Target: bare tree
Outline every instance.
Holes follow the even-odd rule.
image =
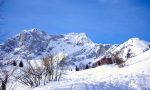
[[[21,74],[17,76],[14,77],[21,83],[31,87],[36,87],[40,85],[42,81],[42,79],[43,69],[39,67],[34,68],[29,61],[27,61],[28,67],[19,69],[21,70]]]
[[[49,56],[45,57],[41,60],[43,60],[44,71],[45,70],[44,83],[45,85],[47,78],[49,81],[52,80],[54,77],[54,67],[53,63],[54,65],[53,58],[50,54]]]
[[[54,57],[55,56],[49,55],[43,58],[42,59],[42,66],[40,67],[33,67],[29,61],[27,61],[28,66],[25,68],[26,67],[19,69],[21,70],[21,74],[17,76],[14,77],[21,83],[34,88],[34,87],[38,87],[40,85],[44,85],[47,83],[45,82],[54,81],[59,81],[62,76],[63,72],[63,66],[64,66],[62,62],[61,63],[55,60]]]
[[[1,68],[0,75],[0,90],[6,90],[6,87],[7,85],[10,80],[11,76],[13,76],[13,74],[16,69],[16,68],[11,69],[13,70],[8,70]]]
[[[57,59],[56,61],[52,55],[48,55],[48,56],[43,58],[42,61],[43,59],[43,64],[45,72],[45,76],[44,83],[45,84],[47,80],[50,81],[59,81],[62,75],[64,70],[64,66],[63,59],[65,59],[65,57],[61,59],[63,60],[60,60],[60,63]]]

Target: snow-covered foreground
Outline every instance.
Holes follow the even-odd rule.
[[[49,83],[45,86],[42,86],[32,89],[18,84],[15,90],[150,90],[150,84],[149,86],[150,80],[150,50],[146,52],[141,54],[136,57],[129,59],[128,62],[126,62],[127,65],[123,68],[118,68],[117,66],[113,65],[105,65],[90,69],[81,71],[68,71],[65,76],[61,81],[57,82],[53,82]]]

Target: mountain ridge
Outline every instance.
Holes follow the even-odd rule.
[[[19,34],[15,35],[14,37],[10,38],[0,45],[0,59],[3,60],[16,59],[16,58],[20,60],[24,59],[31,60],[35,59],[39,59],[44,56],[48,54],[52,54],[54,55],[60,53],[67,55],[66,61],[69,65],[78,66],[81,64],[90,64],[94,62],[99,61],[101,57],[109,55],[108,53],[112,52],[110,53],[120,52],[120,57],[124,59],[125,60],[127,59],[127,55],[128,53],[132,53],[130,57],[132,56],[133,57],[148,50],[149,50],[150,46],[149,47],[150,43],[143,40],[141,40],[138,38],[132,38],[127,41],[124,43],[119,45],[105,44],[99,44],[92,42],[88,36],[84,33],[73,33],[57,35],[49,35],[44,32],[37,29],[32,29],[30,30],[25,30]]]
[[[106,44],[96,44],[91,41],[85,33],[73,33],[57,35],[49,35],[44,32],[40,31],[37,29],[33,29],[29,30],[25,30],[19,34],[15,35],[14,37],[10,38],[0,45],[0,51],[1,55],[0,58],[4,60],[15,59],[13,58],[26,59],[30,60],[35,59],[39,59],[45,55],[49,54],[53,54],[54,55],[62,52],[63,53],[68,55],[67,60],[68,58],[67,62],[71,63],[74,65],[79,65],[79,63],[86,63],[86,64],[92,61],[96,58],[105,53],[111,46],[112,45]]]

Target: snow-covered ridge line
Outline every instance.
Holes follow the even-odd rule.
[[[69,55],[66,57],[66,61],[69,65],[74,66],[80,66],[84,64],[90,64],[97,61],[103,56],[107,55],[109,51],[109,53],[114,53],[118,52],[120,53],[120,57],[127,61],[127,56],[128,58],[136,56],[150,49],[150,43],[143,40],[141,40],[137,38],[132,38],[127,41],[124,43],[119,45],[103,44],[99,44],[92,42],[88,36],[84,33],[73,33],[57,35],[49,35],[37,29],[32,29],[30,30],[25,30],[19,34],[7,40],[1,45],[0,46],[0,59],[5,60],[14,59],[19,57],[20,59],[18,60],[26,59],[31,60],[35,59],[39,59],[44,55],[50,54],[54,54],[63,53]],[[128,54],[130,54],[130,57],[128,57]]]
[[[101,56],[113,45],[107,44],[97,44],[91,41],[89,37],[84,33],[73,33],[57,35],[49,35],[37,29],[33,29],[29,30],[25,30],[19,34],[5,41],[0,47],[1,59],[5,60],[14,59],[19,57],[21,59],[19,60],[26,59],[30,60],[34,59],[38,59],[44,55],[49,54],[54,54],[63,53],[68,55],[66,59],[67,59],[66,62],[73,66],[78,65],[81,63],[87,64],[91,62],[100,56]]]

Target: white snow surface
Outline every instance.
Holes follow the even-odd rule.
[[[135,57],[129,59],[126,63],[127,64],[126,66],[122,68],[118,68],[118,66],[114,65],[106,65],[100,66],[96,68],[92,68],[87,70],[79,71],[68,71],[62,80],[57,82],[51,82],[49,83],[45,86],[40,86],[36,88],[33,89],[20,84],[15,86],[18,86],[14,89],[17,90],[150,90],[150,84],[149,86],[150,80],[150,50],[147,51]]]

